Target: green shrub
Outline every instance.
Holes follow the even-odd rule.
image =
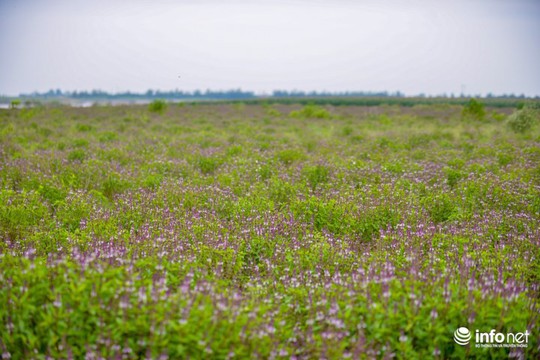
[[[90,125],[86,124],[77,124],[76,127],[77,131],[82,132],[88,132],[92,130],[94,128]]]
[[[65,191],[54,186],[44,183],[39,186],[38,191],[39,194],[52,205],[55,206],[59,203],[65,199],[66,195]]]
[[[241,145],[232,145],[234,146],[230,146],[227,150],[227,155],[233,157],[238,155],[242,153],[243,149]]]
[[[462,111],[462,116],[466,118],[471,118],[475,120],[481,121],[485,119],[485,117],[486,113],[484,104],[473,98],[471,99],[470,99],[467,105],[465,105]]]
[[[79,148],[87,147],[89,145],[89,141],[85,139],[79,138],[80,139],[75,139],[73,142],[73,146],[76,147],[81,147]]]
[[[279,208],[288,203],[296,197],[296,190],[294,186],[288,182],[285,181],[278,178],[274,178],[270,181],[268,193],[270,198],[276,205]]]
[[[118,136],[117,135],[115,132],[108,131],[103,133],[102,133],[99,138],[99,141],[102,142],[107,142],[116,140]]]
[[[464,174],[460,171],[456,169],[450,168],[445,168],[445,172],[447,177],[447,183],[451,188],[455,187],[458,182],[464,177]]]
[[[37,193],[33,191],[29,192],[16,193],[15,191],[7,190],[0,190],[0,237],[5,240],[10,239],[14,241],[21,239],[38,226],[40,220],[47,218],[48,211],[47,207],[42,201]]]
[[[82,220],[88,218],[90,214],[91,209],[91,205],[87,204],[85,199],[79,196],[73,196],[60,203],[59,204],[56,213],[55,212],[56,219],[66,230],[70,231],[74,231],[79,228]]]
[[[286,149],[277,153],[277,157],[279,161],[286,165],[289,165],[297,161],[302,160],[305,158],[305,154],[299,150],[295,149]]]
[[[313,190],[319,185],[324,183],[328,181],[330,172],[327,166],[321,165],[317,165],[315,166],[309,166],[304,168],[303,171],[304,176],[309,184]]]
[[[430,216],[435,223],[440,223],[445,222],[452,219],[457,213],[457,208],[454,199],[449,195],[445,193],[435,197],[427,199],[428,212]]]
[[[276,109],[271,107],[266,110],[266,114],[272,117],[277,117],[281,116],[281,112],[280,112]]]
[[[196,164],[200,171],[204,174],[213,174],[220,164],[220,160],[216,157],[206,156],[199,156],[196,160]]]
[[[167,107],[167,103],[163,100],[160,100],[159,99],[152,101],[148,106],[148,110],[151,112],[155,113],[162,114],[166,111]]]
[[[128,186],[127,181],[123,180],[118,176],[114,175],[109,175],[106,180],[102,184],[101,191],[109,200],[113,200],[115,195],[120,193],[125,190]]]
[[[400,220],[397,212],[393,210],[388,206],[381,205],[375,208],[363,211],[358,214],[354,222],[353,227],[354,231],[361,236],[363,240],[369,240],[380,233],[381,230],[386,230],[387,228],[396,226]]]
[[[501,166],[505,166],[511,163],[513,160],[514,159],[512,155],[507,153],[498,153],[497,156],[498,164]]]
[[[534,125],[538,118],[538,113],[533,109],[527,108],[515,111],[508,117],[507,122],[507,126],[513,131],[517,133],[524,133],[531,129],[533,125]]]
[[[85,160],[86,156],[86,154],[84,150],[82,149],[74,149],[76,150],[72,150],[68,155],[68,160],[73,161],[81,161]]]
[[[256,173],[260,176],[261,180],[266,180],[270,178],[272,176],[273,172],[272,167],[268,164],[261,164],[256,167]]]
[[[325,230],[335,234],[342,234],[350,224],[351,217],[346,218],[346,212],[344,207],[339,204],[334,200],[324,201],[314,196],[312,196],[304,200],[294,202],[291,207],[296,216],[303,219],[307,222],[312,224],[317,231]]]
[[[290,112],[290,116],[294,118],[302,118],[307,119],[311,118],[326,119],[331,119],[331,114],[327,110],[319,106],[313,105],[306,105],[300,110]]]
[[[353,129],[351,126],[344,126],[342,129],[342,135],[346,137],[351,135],[352,134],[354,130]]]
[[[145,178],[143,182],[143,186],[147,188],[155,189],[156,188],[161,184],[162,180],[163,177],[159,174],[150,174],[145,177]]]

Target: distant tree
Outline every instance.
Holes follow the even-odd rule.
[[[14,109],[18,108],[21,104],[21,100],[17,99],[12,99],[14,100],[11,100],[10,104],[10,108],[13,109]]]

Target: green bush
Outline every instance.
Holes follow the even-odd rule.
[[[74,149],[76,150],[72,150],[68,155],[68,160],[73,161],[81,161],[85,160],[86,156],[86,154],[84,150],[82,149]]]
[[[116,140],[118,137],[116,133],[115,132],[107,131],[101,134],[100,133],[99,140],[101,142],[107,142]]]
[[[299,150],[295,149],[287,149],[280,151],[277,153],[277,157],[279,161],[286,165],[289,165],[297,161],[302,160],[305,158],[305,154]]]
[[[77,131],[82,132],[88,132],[92,130],[94,128],[90,125],[86,124],[77,124],[76,127]]]
[[[436,223],[440,223],[445,222],[452,219],[457,213],[457,207],[455,201],[452,197],[445,193],[437,196],[426,201],[428,209],[429,214],[432,220]]]
[[[290,112],[290,116],[294,118],[303,118],[307,119],[311,118],[324,119],[331,119],[331,114],[327,110],[319,106],[313,105],[306,105],[300,110]]]
[[[213,174],[220,164],[220,159],[216,157],[208,156],[199,156],[196,160],[196,164],[200,171],[204,174]]]
[[[451,188],[455,187],[458,182],[464,177],[464,174],[459,170],[451,168],[444,168],[447,178],[447,183]]]
[[[120,178],[119,176],[113,175],[109,175],[105,181],[103,182],[100,190],[108,199],[113,200],[114,196],[122,192],[128,187],[128,183]]]
[[[294,199],[296,194],[296,190],[294,186],[288,182],[282,180],[278,178],[272,178],[270,182],[268,191],[268,195],[275,204],[278,209],[289,203],[293,199]]]
[[[319,185],[324,183],[328,181],[330,172],[327,166],[321,165],[314,166],[308,166],[303,169],[303,173],[308,183],[313,190]]]
[[[523,108],[523,109],[515,111],[508,117],[507,122],[507,126],[513,131],[517,133],[524,133],[531,129],[537,121],[538,117],[538,113],[536,110],[529,108]]]
[[[484,104],[483,104],[479,101],[473,98],[471,99],[470,99],[467,105],[465,105],[462,111],[462,116],[466,118],[471,118],[475,120],[481,121],[485,119],[485,117],[486,113]]]
[[[342,135],[346,137],[351,135],[352,134],[354,130],[353,129],[351,126],[344,126],[342,129]]]
[[[148,110],[151,112],[155,113],[162,114],[166,111],[167,107],[167,103],[163,100],[160,100],[159,99],[152,101],[148,106]]]
[[[399,214],[388,206],[381,205],[373,209],[366,210],[359,213],[354,221],[353,228],[357,234],[361,236],[363,240],[369,240],[379,234],[381,230],[385,230],[390,227],[391,228],[397,225],[399,221]]]

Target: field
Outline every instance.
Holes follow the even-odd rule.
[[[372,106],[270,103],[190,104],[158,104],[147,106],[43,107],[0,111],[0,350],[4,359],[139,359],[241,359],[245,358],[314,359],[374,358],[425,359],[540,357],[540,125],[514,132],[505,121],[515,108],[489,106],[481,117],[455,104]],[[500,333],[529,333],[527,347],[476,348],[474,331],[489,332],[493,329]],[[457,345],[453,332],[466,326],[474,336],[469,346]]]

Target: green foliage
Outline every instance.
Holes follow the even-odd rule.
[[[346,126],[342,128],[342,135],[346,137],[351,135],[353,132],[353,128],[350,126]]]
[[[540,101],[530,101],[532,102],[528,102],[525,106],[526,109],[539,110],[540,110]]]
[[[0,193],[0,236],[7,240],[15,241],[20,240],[32,231],[32,229],[38,226],[40,220],[47,218],[48,211],[46,207],[42,202],[37,193],[33,192],[27,192],[19,193],[9,190],[2,190]]]
[[[297,149],[284,149],[286,150],[282,150],[277,153],[277,159],[281,162],[286,165],[290,165],[295,162],[305,159],[305,155],[304,153]]]
[[[293,111],[288,115],[293,118],[312,119],[329,119],[332,117],[328,110],[316,105],[305,105],[301,110]]]
[[[294,186],[287,182],[277,178],[273,178],[269,186],[269,197],[277,206],[279,208],[288,203],[295,197],[296,191]]]
[[[157,99],[153,101],[148,105],[148,110],[151,112],[155,113],[162,114],[167,110],[167,105],[166,101]]]
[[[109,131],[102,133],[99,137],[99,141],[102,142],[107,142],[116,140],[118,137],[118,136],[115,132]]]
[[[67,194],[66,194],[64,190],[53,185],[45,184],[39,185],[38,193],[47,201],[52,205],[55,206],[62,202],[65,198]]]
[[[90,204],[86,203],[84,197],[78,196],[72,196],[68,201],[64,201],[59,204],[57,209],[55,213],[56,220],[67,230],[72,232],[79,228],[82,220],[88,218],[90,214],[91,209]],[[48,249],[49,251],[53,249]]]
[[[507,126],[513,131],[517,133],[525,133],[530,130],[533,126],[538,120],[538,111],[530,108],[523,108],[523,109],[515,111],[507,118]]]
[[[238,145],[233,145],[227,149],[227,155],[233,157],[238,155],[242,153],[243,149],[242,146]]]
[[[462,116],[466,118],[471,118],[478,121],[483,121],[485,118],[486,113],[484,104],[477,100],[473,98],[471,98],[468,103],[463,108],[462,112]]]
[[[274,117],[280,117],[282,115],[280,111],[272,107],[268,107],[266,111],[267,115]]]
[[[86,158],[86,154],[85,150],[81,149],[77,149],[70,151],[68,155],[68,160],[73,161],[84,161]]]
[[[312,196],[304,201],[297,201],[292,206],[293,212],[298,216],[313,224],[314,228],[319,231],[325,230],[335,234],[342,234],[347,228],[348,223],[343,220],[347,212],[345,208],[333,200],[324,202]]]
[[[393,210],[388,206],[380,206],[375,208],[362,211],[358,214],[354,222],[354,228],[358,234],[360,234],[363,240],[369,240],[380,233],[381,230],[386,230],[394,227],[398,224],[399,216],[397,212]]]
[[[14,100],[11,100],[10,104],[10,108],[13,109],[14,109],[18,108],[21,104],[21,100],[17,99],[12,99]]]
[[[459,170],[452,168],[445,168],[445,171],[447,179],[447,184],[452,188],[454,188],[457,184],[464,176],[464,174]]]
[[[115,175],[111,174],[111,175],[107,176],[106,180],[102,183],[101,190],[102,194],[111,200],[113,200],[115,195],[119,194],[126,189],[129,185],[123,180],[119,177]]]
[[[92,130],[94,128],[90,125],[86,124],[78,124],[77,123],[76,128],[79,132],[88,132]]]
[[[89,140],[80,138],[78,139],[73,140],[73,146],[76,147],[87,147],[89,144]]]
[[[501,153],[497,154],[497,160],[499,165],[501,166],[505,166],[509,164],[514,160],[513,156],[507,153]]]
[[[221,162],[219,158],[214,156],[198,156],[196,159],[196,164],[199,169],[202,173],[207,175],[209,174],[213,174],[215,171],[219,166]]]
[[[265,180],[269,179],[272,175],[273,174],[273,170],[271,166],[268,164],[261,164],[256,167],[256,171],[259,176],[260,176],[261,180]]]
[[[436,223],[440,223],[448,221],[453,219],[457,214],[457,209],[455,201],[450,195],[443,193],[445,194],[439,194],[432,198],[426,200],[425,202],[428,207],[428,212],[432,220]]]
[[[304,167],[303,173],[312,190],[315,190],[318,186],[327,182],[329,178],[330,171],[327,166],[318,164],[320,165]]]
[[[145,187],[154,189],[158,187],[161,183],[163,178],[161,175],[157,174],[150,174],[144,179],[143,186]]]

